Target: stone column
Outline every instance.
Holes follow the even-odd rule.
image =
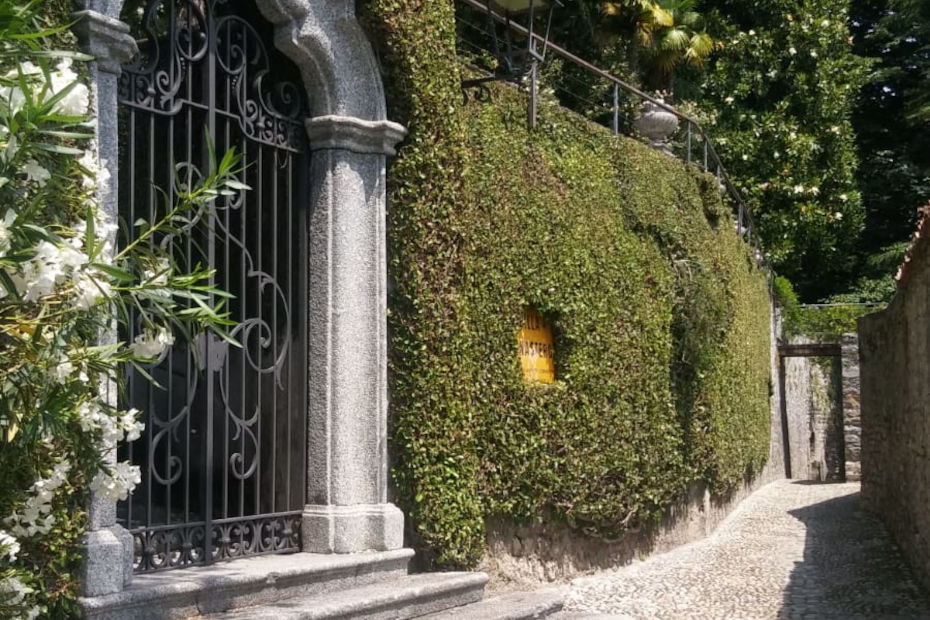
[[[303,515],[303,550],[318,553],[344,553],[398,549],[403,545],[403,514],[387,500],[386,286],[385,161],[405,132],[402,126],[388,121],[371,121],[329,114],[307,121],[311,152],[311,202],[309,232],[309,365],[308,502]]]
[[[88,3],[89,8],[73,14],[76,21],[74,31],[83,50],[96,58],[88,64],[92,106],[97,122],[94,144],[102,164],[110,173],[110,179],[97,187],[97,196],[100,207],[114,222],[118,220],[117,164],[118,159],[117,106],[117,79],[122,64],[130,59],[137,49],[127,24],[94,9],[94,3]],[[116,504],[93,494],[88,507],[88,530],[84,542],[84,556],[82,580],[84,596],[97,596],[118,592],[131,582],[132,575],[133,537],[116,522]],[[105,460],[111,463],[116,462],[116,445],[102,447]],[[116,394],[112,386],[104,386],[103,397],[115,402]],[[105,342],[114,340],[116,332],[105,332],[100,339]],[[116,243],[115,237],[112,241],[114,248]]]
[[[846,481],[861,481],[861,425],[860,402],[860,380],[858,334],[854,333],[843,334],[841,343],[842,375],[842,386],[843,430],[845,449],[845,473]]]

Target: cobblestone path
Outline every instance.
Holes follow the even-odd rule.
[[[786,480],[769,484],[744,501],[711,537],[621,569],[575,580],[566,602],[566,611],[611,614],[603,617],[638,619],[755,619],[766,618],[841,619],[930,618],[930,600],[917,584],[878,519],[859,510],[859,484],[813,484]]]

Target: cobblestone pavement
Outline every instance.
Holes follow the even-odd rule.
[[[744,501],[711,537],[623,568],[575,580],[566,601],[566,612],[594,612],[626,619],[751,619],[772,618],[825,619],[930,618],[930,600],[916,582],[878,519],[859,509],[859,484],[816,484],[784,480],[766,486]]]

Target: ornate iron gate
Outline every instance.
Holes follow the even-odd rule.
[[[119,77],[120,125],[120,213],[127,223],[158,218],[174,200],[176,183],[193,182],[210,163],[207,139],[211,139],[218,154],[234,146],[245,158],[240,180],[252,189],[222,199],[199,215],[176,254],[182,265],[210,264],[218,286],[236,296],[227,306],[236,325],[230,331],[243,348],[230,347],[214,336],[185,342],[179,333],[171,350],[147,369],[161,388],[134,372],[129,378],[127,400],[147,415],[144,437],[119,449],[142,470],[142,484],[119,508],[119,519],[135,538],[135,569],[140,572],[209,563],[248,555],[298,551],[306,484],[306,221],[308,154],[305,130],[306,104],[298,70],[270,44],[273,32],[249,0],[128,0],[123,11],[133,28],[141,52]]]

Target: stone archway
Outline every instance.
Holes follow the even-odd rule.
[[[403,541],[403,515],[387,498],[386,412],[387,408],[386,361],[385,162],[405,132],[401,125],[387,121],[382,84],[372,49],[355,17],[353,0],[268,0],[258,3],[264,16],[275,25],[275,45],[299,66],[311,103],[311,116],[306,122],[312,154],[308,266],[310,297],[318,301],[309,307],[308,503],[303,512],[303,551],[329,553],[399,549]],[[114,217],[117,212],[117,75],[136,50],[127,25],[118,20],[124,0],[84,0],[74,29],[84,50],[97,58],[88,67],[98,123],[96,141],[99,155],[110,172],[110,181],[98,189],[99,204]],[[120,592],[132,578],[132,537],[117,523],[115,504],[93,496],[89,509],[83,578],[85,597]]]

